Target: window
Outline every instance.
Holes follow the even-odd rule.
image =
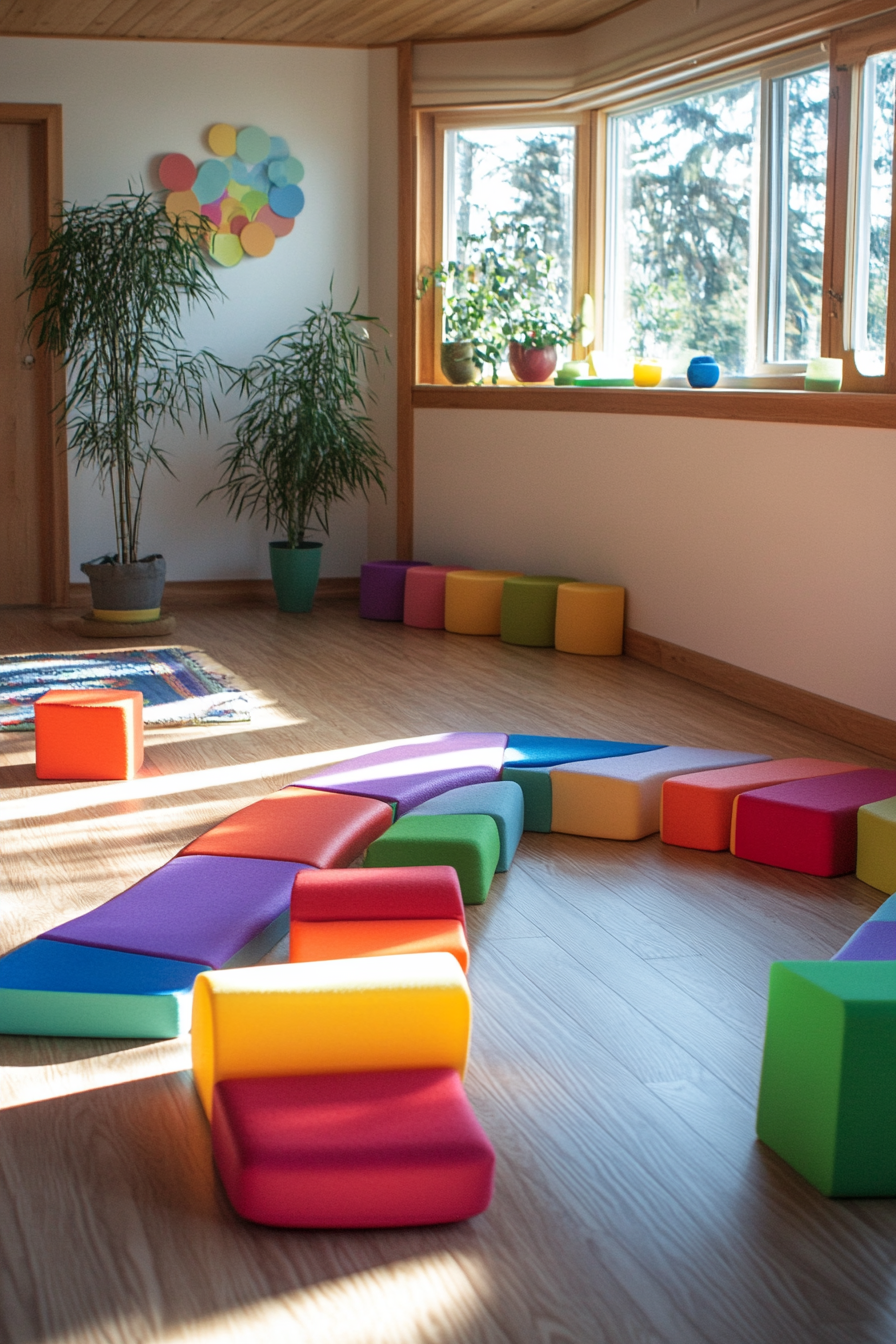
[[[896,81],[896,52],[888,51],[873,56],[866,62],[861,78],[856,175],[857,182],[852,309],[852,345],[858,370],[863,375],[872,376],[884,374],[892,199],[894,116],[894,85]]]
[[[774,77],[758,76],[608,117],[607,230],[605,353],[623,365],[637,355],[661,359],[669,372],[683,373],[692,354],[713,353],[727,374],[744,374],[797,365],[820,353],[820,333],[827,138],[827,66]]]

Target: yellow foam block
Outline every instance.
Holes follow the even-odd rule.
[[[862,881],[889,895],[896,892],[896,797],[859,807],[857,816],[858,832],[856,876]]]
[[[501,632],[501,605],[505,578],[521,576],[519,571],[458,570],[446,574],[445,601],[445,628],[448,632],[485,636],[499,636]]]
[[[246,968],[202,973],[194,983],[192,1045],[194,1078],[203,1106],[210,1117],[215,1083],[222,1079],[446,1067],[464,1074],[469,1046],[472,1004],[467,983],[456,958],[447,951]]]
[[[623,650],[623,631],[625,590],[622,586],[593,583],[569,583],[562,584],[558,587],[555,629],[555,646],[558,651],[589,655],[620,655]]]

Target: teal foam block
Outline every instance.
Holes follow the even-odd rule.
[[[825,1195],[843,1197],[896,1196],[896,963],[885,961],[840,961],[777,962],[771,967],[767,1026],[757,1121],[757,1136]]]
[[[896,922],[896,895],[892,895],[881,905],[875,913],[870,916],[870,920]]]
[[[501,781],[516,783],[522,789],[524,806],[524,818],[523,827],[525,831],[547,833],[551,831],[552,813],[552,786],[550,772],[548,768],[505,766],[502,771]]]
[[[497,826],[500,844],[500,852],[496,871],[503,872],[509,869],[524,829],[524,800],[522,790],[518,784],[509,781],[474,784],[451,790],[426,802],[407,815],[490,815]]]
[[[585,760],[592,761],[598,759],[636,754],[661,749],[657,744],[636,744],[609,740],[517,734],[510,734],[504,753],[504,765],[515,767],[550,767]]]
[[[201,964],[41,939],[17,948],[0,959],[0,1034],[168,1039],[187,1033],[190,1027],[193,982],[199,973],[212,968]]]

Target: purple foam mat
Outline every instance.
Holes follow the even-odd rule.
[[[127,952],[202,963],[217,969],[229,962],[289,908],[295,874],[310,865],[272,860],[200,855],[179,856],[106,903],[43,934],[42,938]]]
[[[500,778],[507,738],[503,733],[452,733],[412,739],[399,745],[366,754],[338,764],[307,778],[295,781],[295,786],[372,797],[397,804],[398,816],[448,790],[470,784],[494,782]]]
[[[896,922],[872,919],[860,926],[847,942],[831,959],[836,960],[864,961],[879,960],[896,961]]]
[[[428,566],[428,562],[388,561],[362,563],[360,579],[359,612],[361,617],[365,619],[401,622],[403,617],[405,581],[408,569],[421,566]]]

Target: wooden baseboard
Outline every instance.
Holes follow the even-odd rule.
[[[221,580],[217,581],[174,581],[166,583],[163,598],[165,608],[176,609],[203,605],[210,606],[254,604],[273,604],[275,600],[273,584],[270,580]],[[359,577],[335,577],[319,579],[316,600],[357,595],[359,591]],[[69,587],[69,603],[72,607],[89,608],[91,604],[89,584],[72,582]]]
[[[729,696],[757,708],[767,710],[791,721],[888,758],[896,759],[896,722],[838,702],[641,632],[629,629],[625,631],[624,652],[629,656]]]

